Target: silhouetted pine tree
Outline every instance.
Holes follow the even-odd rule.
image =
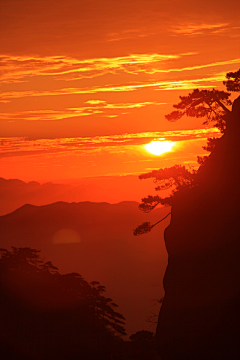
[[[223,82],[229,92],[221,91],[215,89],[209,90],[203,90],[195,89],[186,96],[180,96],[180,103],[173,105],[176,110],[165,116],[168,121],[176,121],[180,119],[184,116],[199,118],[204,118],[203,124],[207,126],[210,122],[224,134],[227,126],[231,126],[231,111],[229,107],[233,104],[230,98],[232,92],[240,92],[240,69],[235,72],[230,72],[226,74],[227,80]],[[155,208],[158,204],[167,206],[172,205],[175,197],[177,193],[198,185],[199,175],[201,168],[207,163],[208,156],[198,157],[198,162],[200,166],[198,170],[192,168],[188,169],[184,166],[176,165],[170,168],[156,170],[140,175],[139,179],[153,178],[153,180],[157,185],[154,190],[158,191],[170,189],[171,191],[170,195],[166,197],[160,197],[159,195],[151,196],[142,199],[142,202],[139,207],[141,211],[148,212]],[[143,223],[134,230],[134,235],[140,235],[148,232],[156,225],[165,218],[153,225],[148,222]],[[206,150],[212,152],[214,149],[219,139],[217,138],[209,138],[206,146],[202,147]]]
[[[52,359],[80,359],[93,360],[110,359],[114,353],[118,349],[121,335],[125,335],[124,322],[124,317],[115,310],[117,306],[110,298],[104,297],[105,287],[96,282],[89,283],[80,275],[76,273],[61,275],[56,267],[40,258],[39,250],[27,248],[14,248],[10,251],[1,248],[0,269],[0,304],[1,314],[0,334],[1,338],[0,345],[1,358],[7,360],[15,358],[19,360]]]

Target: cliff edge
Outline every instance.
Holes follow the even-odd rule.
[[[172,216],[170,225],[166,228],[164,237],[168,256],[168,264],[164,278],[165,297],[160,311],[157,329],[157,343],[162,360],[206,360],[239,359],[240,349],[240,214],[239,206],[240,200],[240,96],[233,103],[232,111],[227,120],[227,128],[222,138],[218,140],[214,149],[204,165],[198,172],[198,185],[193,188],[177,194],[172,207]]]

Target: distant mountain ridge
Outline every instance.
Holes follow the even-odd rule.
[[[35,181],[27,182],[17,179],[5,179],[0,177],[0,216],[11,212],[27,203],[35,205],[43,205],[60,201],[71,202],[81,202],[85,201],[100,202],[118,203],[122,201],[140,201],[142,197],[151,193],[153,186],[152,181],[140,181],[137,176],[130,175],[126,176],[87,178],[79,179],[74,185],[68,184],[57,184],[49,182],[42,184]]]
[[[8,179],[0,178],[0,215],[3,215],[9,213],[22,206],[26,203],[41,205],[57,201],[60,198],[64,196],[64,194],[73,188],[69,185],[56,184],[48,183],[42,184],[42,185],[35,181],[32,181],[27,183],[21,180],[17,179]]]
[[[42,206],[38,206],[27,204],[9,214],[0,216],[0,230],[1,236],[0,247],[10,249],[10,246],[35,248],[41,251],[41,255],[58,267],[61,273],[78,272],[88,281],[96,280],[106,287],[108,296],[113,298],[119,305],[119,311],[126,317],[126,327],[128,334],[144,329],[151,330],[145,320],[150,316],[152,312],[157,312],[154,303],[154,299],[158,299],[163,296],[162,284],[160,280],[163,276],[167,260],[163,239],[163,231],[169,222],[168,218],[159,225],[158,229],[144,236],[138,237],[133,237],[133,229],[144,221],[149,221],[153,223],[165,216],[169,209],[163,208],[156,209],[152,214],[145,214],[138,209],[138,202],[124,201],[117,204],[84,202],[74,203],[58,202]]]

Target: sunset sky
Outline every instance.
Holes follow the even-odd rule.
[[[202,148],[208,137],[218,136],[217,129],[202,126],[202,119],[185,118],[175,123],[168,122],[163,116],[172,111],[172,105],[178,102],[179,95],[186,95],[195,88],[212,88],[223,89],[222,82],[227,71],[237,71],[240,67],[240,0],[203,0],[198,2],[190,0],[54,0],[0,0],[1,29],[0,54],[1,67],[0,118],[0,177],[43,182],[48,181],[70,183],[87,177],[135,175],[159,168],[171,166],[177,163],[196,166],[196,156],[206,154]],[[171,151],[161,155],[150,154],[144,146],[156,138],[174,142]]]

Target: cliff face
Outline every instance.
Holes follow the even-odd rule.
[[[233,359],[239,359],[240,347],[240,204],[240,97],[233,103],[233,108],[228,120],[227,130],[217,144],[204,167],[199,171],[197,187],[178,194],[172,207],[172,217],[170,225],[165,229],[165,242],[169,258],[164,280],[165,298],[159,316],[157,331],[157,342],[162,360]]]

